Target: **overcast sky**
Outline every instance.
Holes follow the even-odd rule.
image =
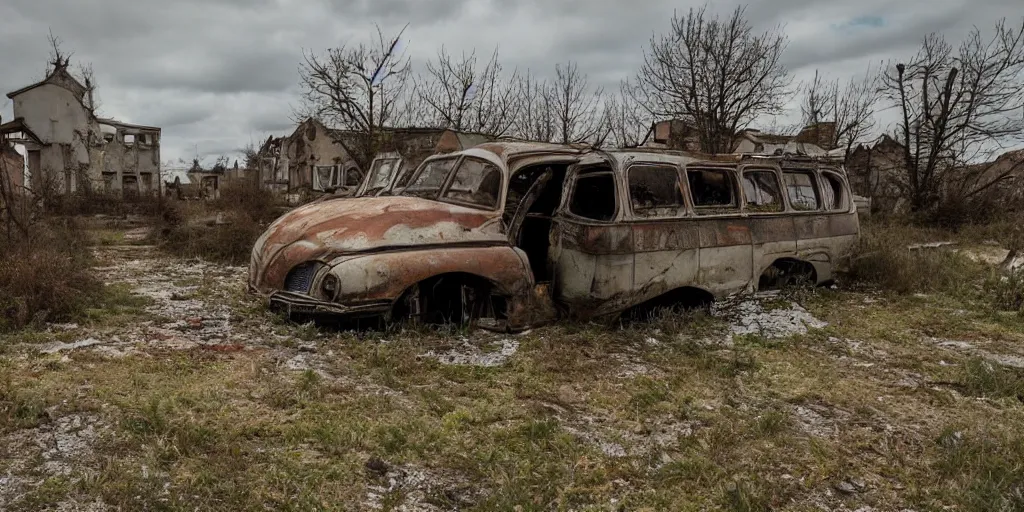
[[[289,116],[297,95],[297,68],[303,48],[316,50],[369,39],[375,22],[390,34],[407,24],[408,53],[415,62],[424,63],[443,44],[454,54],[475,49],[487,54],[498,44],[504,66],[551,76],[555,63],[575,59],[594,84],[611,88],[637,70],[650,35],[667,30],[672,12],[703,4],[703,0],[180,0],[3,0],[0,4],[0,90],[6,93],[42,78],[48,53],[47,30],[60,37],[75,62],[92,62],[99,86],[100,114],[128,122],[163,127],[163,160],[229,153],[250,142],[292,131]],[[936,30],[957,41],[975,25],[988,30],[998,18],[1024,16],[1022,0],[751,0],[746,14],[759,28],[782,24],[790,39],[785,61],[798,79],[805,79],[817,69],[841,79],[863,72],[869,64],[913,54],[923,35]],[[2,95],[0,112],[5,120],[11,119],[11,103]],[[730,11],[735,2],[714,3],[713,10]]]

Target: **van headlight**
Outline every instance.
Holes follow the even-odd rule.
[[[328,299],[334,299],[339,289],[339,280],[334,274],[327,274],[323,279],[321,283],[321,290]]]

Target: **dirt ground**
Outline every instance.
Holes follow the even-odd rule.
[[[171,258],[148,245],[136,229],[95,247],[99,271],[111,290],[80,324],[53,326],[0,338],[0,510],[719,510],[1024,510],[1024,319],[941,296],[900,296],[843,287],[748,297],[717,305],[711,316],[664,317],[633,326],[558,325],[509,336],[478,331],[340,332],[284,323],[244,291],[246,269]]]

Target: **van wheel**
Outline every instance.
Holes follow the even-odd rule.
[[[472,325],[476,320],[487,315],[489,307],[490,287],[484,284],[458,276],[441,276],[413,285],[396,303],[391,314],[390,322],[425,325],[451,325],[461,327]]]

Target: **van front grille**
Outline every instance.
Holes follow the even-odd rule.
[[[303,263],[293,268],[286,277],[285,286],[286,291],[301,293],[308,293],[316,271],[316,267],[314,263]]]

